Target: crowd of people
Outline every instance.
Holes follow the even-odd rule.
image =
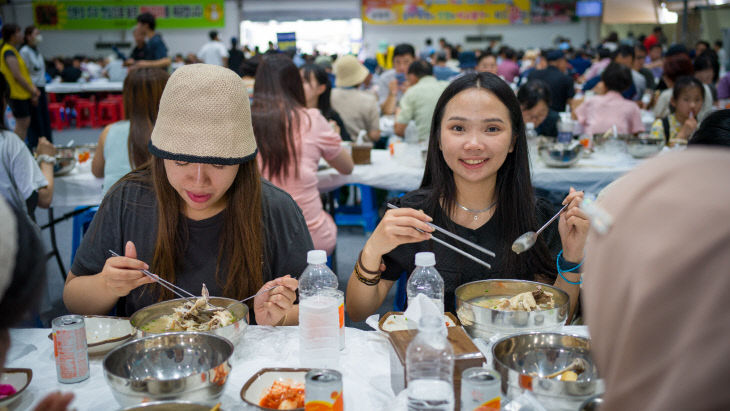
[[[331,255],[337,244],[337,226],[323,207],[316,176],[321,159],[342,175],[353,172],[353,160],[341,142],[359,139],[382,145],[380,116],[393,115],[394,134],[428,146],[423,179],[420,188],[391,201],[400,208],[387,211],[360,252],[349,278],[345,299],[349,317],[357,322],[376,312],[401,274],[413,271],[415,252],[433,251],[445,285],[445,310],[454,312],[454,289],[467,282],[488,278],[513,278],[551,283],[568,293],[572,316],[578,304],[591,221],[580,206],[585,194],[570,188],[557,227],[547,229],[530,252],[516,255],[509,250],[513,240],[555,214],[554,206],[536,195],[532,186],[526,132],[529,122],[540,135],[557,136],[562,112],[569,112],[587,134],[602,133],[612,127],[625,134],[650,133],[670,145],[682,141],[691,145],[728,146],[730,111],[713,111],[718,102],[728,98],[730,79],[719,77],[723,55],[700,41],[692,51],[681,44],[667,47],[660,27],[647,37],[620,39],[614,32],[597,47],[574,48],[564,39],[553,50],[521,50],[494,44],[483,50],[462,50],[441,39],[437,49],[429,38],[420,52],[411,44],[396,44],[382,68],[375,57],[360,61],[355,55],[323,56],[277,50],[272,43],[266,52],[240,47],[234,39],[229,50],[214,31],[197,55],[171,57],[151,15],[142,14],[134,27],[135,47],[130,56],[121,56],[125,118],[102,129],[92,164],[93,175],[104,178],[104,199],[72,262],[62,296],[69,312],[124,315],[173,296],[139,271],[146,268],[185,289],[195,290],[204,282],[212,295],[241,299],[275,286],[253,300],[251,323],[263,325],[297,325],[296,279],[284,274],[303,272],[308,249],[322,249]],[[52,200],[54,149],[43,120],[44,83],[49,75],[75,81],[103,65],[76,58],[71,65],[53,64],[54,72],[45,69],[36,46],[42,37],[36,28],[2,25],[0,96],[3,108],[9,103],[17,122],[14,132],[1,130],[0,151],[0,191],[17,215],[30,215],[36,206],[48,207]],[[497,253],[490,270],[432,243],[432,222]],[[598,240],[592,243],[594,261],[612,258]],[[645,131],[640,110],[652,109],[657,120]],[[620,204],[614,191],[607,193],[609,209],[621,212]],[[604,312],[586,300],[587,312],[601,321]],[[606,387],[609,401],[618,401],[614,385]],[[123,257],[108,257],[107,250],[123,250]],[[36,147],[38,163],[26,146]],[[611,234],[602,242],[621,242]],[[609,369],[604,355],[596,356]],[[655,211],[644,203],[644,213]]]

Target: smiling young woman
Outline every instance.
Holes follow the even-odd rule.
[[[454,291],[459,285],[472,281],[494,278],[511,278],[542,281],[555,284],[570,294],[573,308],[577,302],[579,274],[568,272],[561,278],[556,276],[556,257],[562,245],[563,254],[559,261],[563,270],[576,266],[582,259],[589,222],[578,206],[584,194],[572,190],[563,202],[569,206],[560,219],[558,233],[554,228],[544,233],[530,252],[517,255],[510,250],[511,243],[524,232],[537,229],[539,222],[546,221],[556,211],[545,201],[536,201],[531,183],[524,124],[519,103],[509,86],[496,75],[489,73],[472,73],[463,76],[451,83],[440,97],[434,112],[425,171],[420,189],[406,194],[392,202],[402,208],[388,211],[363,248],[357,268],[349,280],[346,299],[348,312],[353,320],[361,320],[377,310],[395,281],[405,272],[410,273],[414,268],[414,254],[421,251],[433,251],[436,255],[436,268],[445,281],[445,310],[454,311]],[[430,240],[433,230],[426,223],[430,221],[497,253],[490,270]]]
[[[170,78],[162,95],[159,112],[149,146],[151,161],[125,176],[109,190],[76,254],[64,290],[64,302],[71,312],[87,314],[106,314],[116,305],[118,315],[128,315],[146,306],[175,296],[155,283],[138,270],[145,268],[191,292],[197,292],[205,282],[211,295],[242,299],[264,288],[279,286],[253,300],[253,322],[268,325],[297,323],[298,307],[294,303],[297,280],[285,275],[301,273],[306,265],[306,253],[313,245],[302,213],[290,196],[261,178],[255,159],[257,148],[252,128],[248,99],[241,79],[232,71],[221,67],[199,64],[179,68]],[[124,253],[124,257],[107,257],[109,249]]]

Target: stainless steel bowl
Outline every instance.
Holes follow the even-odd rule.
[[[184,332],[186,333],[166,333],[129,342],[111,351],[103,361],[104,376],[118,402],[124,407],[142,403],[143,401],[182,400],[214,404],[222,394],[231,371],[230,358],[233,352],[233,345],[226,339],[212,334]]]
[[[60,157],[56,154],[56,162],[54,166],[54,176],[62,176],[67,174],[71,172],[75,167],[77,163],[77,159],[74,157]]]
[[[455,290],[457,309],[457,316],[468,333],[473,337],[479,337],[487,339],[498,334],[512,334],[531,331],[542,331],[557,330],[563,326],[567,320],[569,305],[569,296],[562,290],[556,287],[541,283],[519,280],[482,280],[463,284]],[[544,290],[552,293],[555,305],[553,309],[528,312],[522,311],[505,311],[490,309],[476,304],[484,298],[503,297],[512,297],[520,293],[537,290],[538,284]]]
[[[198,404],[185,401],[164,401],[162,402],[154,402],[146,403],[126,408],[120,411],[210,411],[212,406]]]
[[[248,306],[232,299],[221,297],[210,297],[210,304],[228,308],[236,319],[234,323],[225,327],[215,329],[209,332],[227,339],[235,346],[240,340],[247,327]],[[188,300],[180,298],[161,302],[153,305],[148,306],[137,311],[130,317],[130,323],[136,330],[136,336],[139,338],[160,334],[142,330],[142,327],[152,321],[166,315],[172,314],[175,308],[183,304]]]
[[[524,333],[503,338],[496,342],[492,349],[494,368],[501,376],[503,393],[510,398],[514,398],[529,389],[548,410],[576,410],[587,398],[604,393],[604,385],[590,355],[591,348],[590,339],[572,335],[556,333]],[[547,375],[565,368],[576,358],[584,359],[589,365],[588,369],[578,376],[578,381],[563,381],[538,377],[529,374]]]
[[[541,159],[548,167],[559,167],[564,168],[574,166],[580,159],[583,146],[577,143],[568,145],[561,143],[558,143],[539,147],[538,151]]]
[[[665,144],[663,139],[652,138],[647,136],[641,136],[632,138],[627,141],[627,150],[629,154],[635,158],[644,158],[652,156],[656,154],[662,150]]]

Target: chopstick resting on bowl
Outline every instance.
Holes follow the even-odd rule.
[[[190,300],[194,302],[198,297],[187,291],[181,288],[170,282],[163,279],[157,275],[149,271],[144,269],[138,270],[154,280],[162,286],[170,291],[177,296],[184,299]],[[113,256],[118,257],[123,257],[112,250],[108,250]],[[187,297],[183,295],[176,291],[177,290],[188,295]]]
[[[448,231],[432,223],[425,223],[437,231],[465,244],[470,246],[483,253],[492,257],[496,257],[495,253],[470,241]],[[436,242],[470,259],[488,268],[492,268],[490,264],[456,247],[432,235],[431,239]],[[398,209],[400,208],[390,203],[386,203],[387,207],[391,209]],[[415,228],[418,232],[423,232],[425,231]]]

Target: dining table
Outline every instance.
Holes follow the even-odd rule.
[[[344,350],[340,351],[339,368],[343,375],[344,408],[349,411],[405,410],[403,379],[404,371],[386,334],[381,331],[346,328],[346,342]],[[6,358],[6,368],[31,368],[33,377],[29,386],[9,408],[13,410],[30,410],[48,394],[54,391],[73,392],[74,398],[71,407],[78,410],[116,410],[124,408],[115,400],[112,390],[105,380],[103,369],[103,355],[90,357],[90,377],[82,382],[68,384],[58,383],[52,342],[49,336],[51,330],[47,328],[15,329],[10,330],[11,346]],[[249,326],[235,347],[230,362],[232,369],[221,397],[211,403],[220,402],[222,410],[260,410],[260,408],[248,406],[241,398],[240,392],[245,382],[261,369],[275,367],[299,367],[299,328],[295,326],[280,327],[262,326]],[[492,368],[491,348],[498,336],[488,340],[474,338],[475,344],[487,359],[486,366]],[[587,326],[565,326],[558,331],[569,334],[588,336]]]
[[[62,94],[85,93],[108,92],[121,92],[123,88],[123,82],[117,82],[102,80],[94,80],[96,81],[84,82],[71,82],[67,83],[63,82],[53,82],[46,85],[44,90],[48,93]]]

